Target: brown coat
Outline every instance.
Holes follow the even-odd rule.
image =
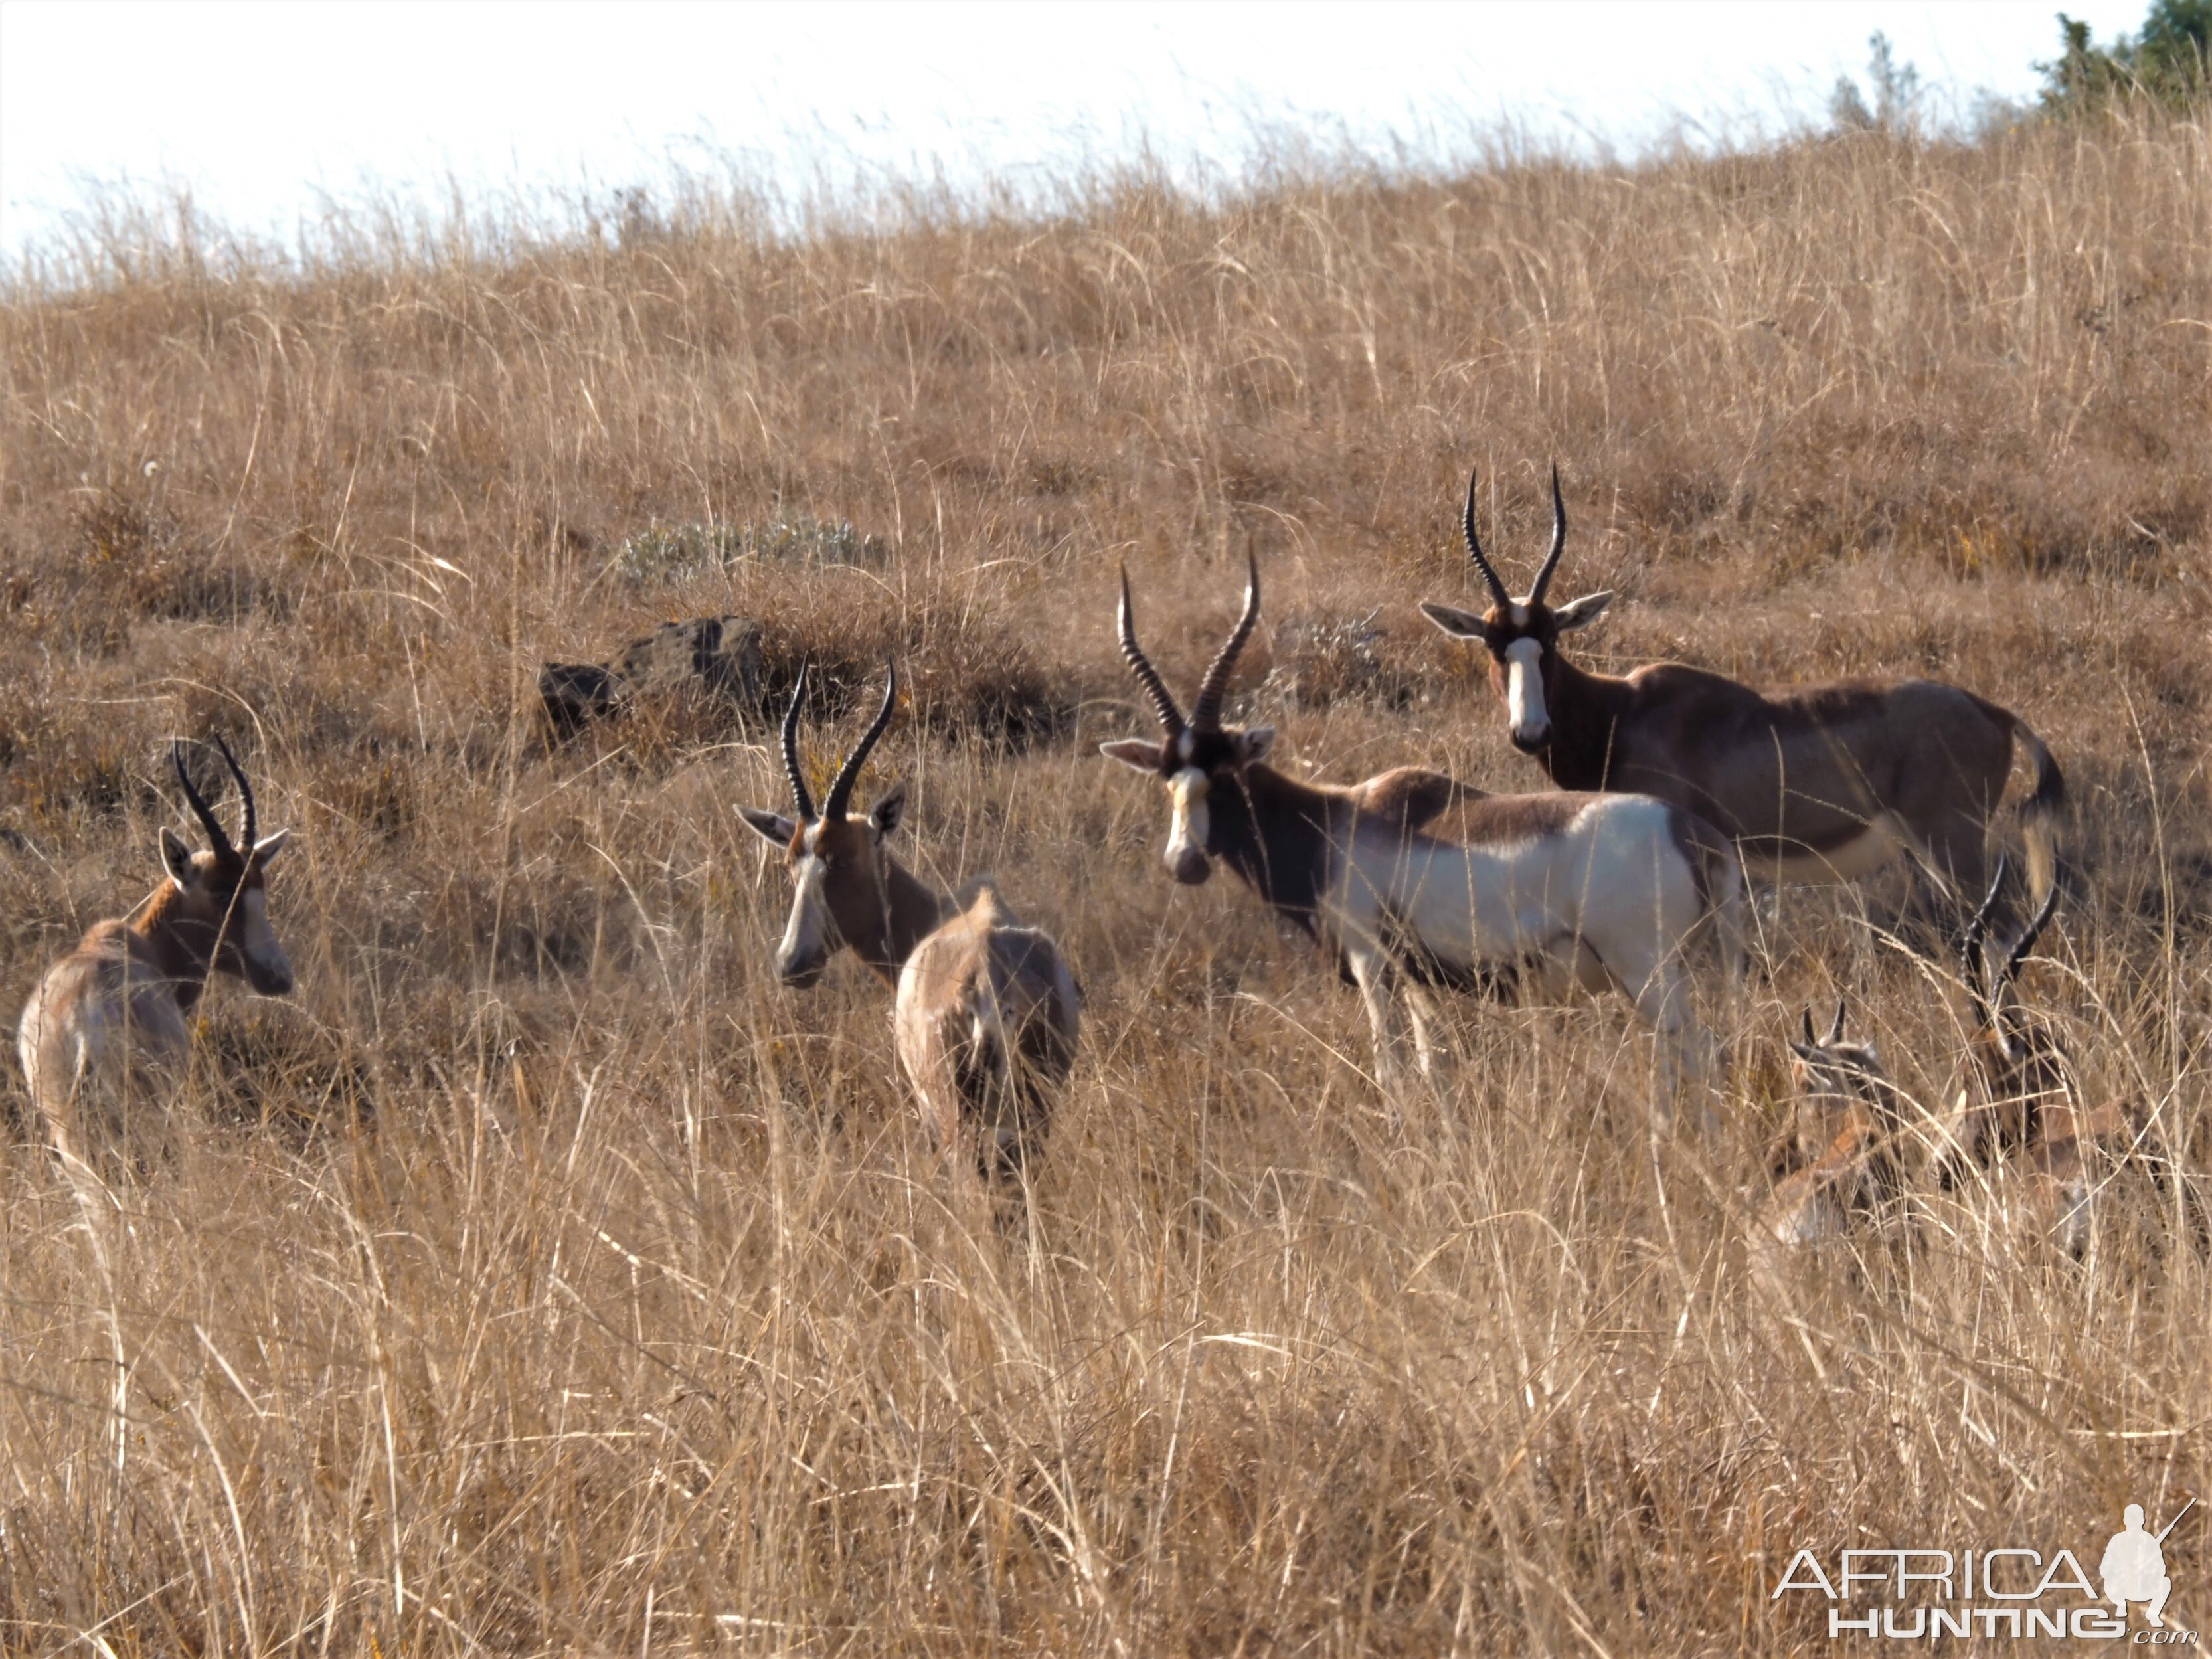
[[[959,1143],[963,1124],[983,1131],[988,1160],[1016,1171],[1046,1127],[1053,1101],[1072,1067],[1079,1041],[1080,999],[1073,975],[1054,942],[1044,933],[1020,924],[992,884],[982,882],[968,903],[920,943],[900,972],[893,1023],[898,1055],[939,1143],[949,1149]]]

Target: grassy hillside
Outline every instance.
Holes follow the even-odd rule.
[[[68,285],[11,293],[0,314],[0,992],[11,1018],[46,962],[153,884],[169,734],[229,733],[295,847],[272,880],[295,997],[213,996],[174,1153],[90,1224],[21,1132],[0,1179],[0,1626],[10,1648],[157,1652],[1740,1652],[1826,1644],[1821,1604],[1767,1595],[1793,1551],[1881,1542],[2099,1549],[2130,1498],[2166,1516],[2207,1483],[2209,1266],[2149,1194],[2118,1188],[2080,1267],[1982,1196],[1813,1260],[1778,1301],[1752,1288],[1742,1255],[1798,1007],[1845,991],[1903,1082],[1936,1104],[1957,1088],[1964,997],[1869,933],[1886,895],[1784,894],[1740,1015],[1726,1132],[1708,1141],[1646,1134],[1649,1048],[1622,1007],[1460,1010],[1452,1079],[1397,1102],[1376,1095],[1358,1000],[1231,881],[1176,890],[1158,864],[1164,804],[1094,745],[1147,727],[1111,646],[1114,571],[1126,559],[1154,657],[1186,689],[1236,611],[1245,547],[1263,562],[1268,607],[1231,710],[1277,723],[1288,763],[1336,781],[1418,761],[1494,787],[1538,787],[1476,668],[1412,608],[1474,592],[1453,520],[1472,463],[1509,572],[1543,546],[1542,468],[1559,459],[1573,527],[1559,592],[1623,591],[1583,655],[1608,667],[1667,655],[1759,678],[1925,671],[2006,703],[2052,744],[2077,798],[2070,895],[2027,988],[2063,1021],[2094,1086],[2153,1112],[2161,1146],[2206,1158],[2212,877],[2203,723],[2212,690],[2212,131],[2118,114],[1959,147],[1868,136],[1625,169],[1520,165],[1441,184],[1316,176],[1218,208],[1133,179],[1037,223],[914,216],[896,231],[787,237],[705,194],[591,236],[404,235],[360,223],[291,268],[196,234],[91,250]],[[568,744],[547,740],[533,688],[541,659],[599,660],[661,619],[726,612],[761,623],[770,703],[803,651],[832,669],[808,752],[825,774],[887,653],[912,689],[859,794],[910,779],[906,852],[945,885],[984,870],[1068,949],[1087,987],[1086,1049],[1020,1226],[939,1170],[894,1076],[885,994],[848,959],[804,998],[772,982],[785,880],[731,808],[784,800],[761,712],[664,699]],[[2173,1623],[2212,1620],[2212,1536],[2193,1521],[2168,1540]]]

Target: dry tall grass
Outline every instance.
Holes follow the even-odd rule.
[[[1157,864],[1162,803],[1093,749],[1143,724],[1109,645],[1113,568],[1127,558],[1155,656],[1187,678],[1232,613],[1246,538],[1266,562],[1270,621],[1239,688],[1297,760],[1338,781],[1413,761],[1534,788],[1473,666],[1419,621],[1414,599],[1471,591],[1450,519],[1467,464],[1480,463],[1510,559],[1540,546],[1541,465],[1561,458],[1575,528],[1560,591],[1626,590],[1586,650],[1610,665],[1671,654],[1754,677],[1927,670],[2009,704],[2052,742],[2081,800],[2071,896],[2028,989],[2069,1018],[2085,1073],[2154,1113],[2160,1144],[2203,1154],[2212,964],[2204,740],[2212,422],[2212,131],[2124,116],[1959,147],[1869,137],[1624,169],[1526,164],[1439,184],[1317,176],[1213,208],[1129,181],[1039,223],[916,216],[903,230],[782,239],[704,196],[607,242],[356,238],[293,270],[197,240],[94,251],[71,282],[0,306],[0,988],[12,1016],[45,961],[151,885],[166,734],[229,732],[297,847],[275,877],[275,915],[302,983],[287,1004],[213,997],[177,1151],[100,1222],[107,1271],[46,1158],[18,1134],[0,1188],[0,1626],[10,1648],[115,1651],[1731,1652],[1825,1645],[1820,1607],[1767,1594],[1794,1549],[1881,1542],[2099,1547],[2130,1498],[2166,1515],[2206,1483],[2208,1265],[2151,1193],[2120,1196],[2079,1267],[1977,1199],[1814,1261],[1778,1307],[1743,1271],[1785,1021],[1844,985],[1901,1080],[1931,1103],[1955,1086],[1963,998],[1870,935],[1852,897],[1785,894],[1742,1020],[1729,1134],[1707,1145],[1646,1139],[1647,1050],[1621,1008],[1462,1011],[1452,1082],[1389,1108],[1366,1081],[1358,1001],[1232,883],[1175,890]],[[541,658],[598,658],[653,621],[708,611],[760,618],[776,662],[809,647],[859,677],[896,650],[915,690],[860,793],[909,777],[912,859],[946,884],[984,869],[1066,946],[1088,987],[1087,1046],[1024,1228],[1002,1226],[935,1167],[895,1084],[884,997],[850,961],[803,1000],[766,972],[786,894],[731,805],[781,800],[763,726],[665,708],[549,747],[531,689]],[[609,564],[635,532],[809,515],[884,537],[880,563],[750,562],[642,585]],[[2212,1619],[2212,1553],[2194,1522],[2168,1541],[2177,1623]]]

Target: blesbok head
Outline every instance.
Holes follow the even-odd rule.
[[[1219,719],[1229,678],[1257,622],[1261,598],[1256,557],[1248,554],[1248,584],[1242,617],[1206,671],[1188,719],[1135,639],[1127,567],[1122,569],[1118,623],[1121,653],[1152,702],[1164,732],[1161,741],[1130,738],[1102,744],[1101,752],[1137,770],[1158,775],[1169,788],[1174,814],[1164,860],[1177,882],[1195,885],[1208,879],[1213,859],[1225,849],[1224,816],[1249,815],[1241,775],[1244,768],[1267,756],[1275,736],[1273,726],[1224,727]]]
[[[1817,1036],[1810,1007],[1802,1010],[1802,1040],[1790,1040],[1792,1079],[1801,1103],[1825,1104],[1857,1100],[1880,1104],[1886,1101],[1889,1085],[1879,1051],[1873,1042],[1845,1041],[1847,1000],[1839,996],[1832,1023],[1825,1036]]]
[[[172,742],[172,765],[187,804],[205,830],[209,847],[198,852],[167,825],[160,831],[160,857],[177,890],[165,909],[164,920],[191,943],[205,946],[205,958],[212,969],[241,978],[258,994],[285,995],[294,986],[293,969],[272,929],[268,915],[265,873],[289,839],[289,830],[257,840],[257,815],[253,790],[227,742],[219,734],[214,741],[236,785],[242,814],[241,835],[235,843],[193,783],[185,763],[182,743]]]
[[[1525,598],[1514,599],[1480,545],[1475,526],[1476,477],[1471,472],[1462,519],[1467,549],[1493,601],[1481,614],[1425,600],[1419,608],[1437,628],[1452,637],[1480,642],[1491,654],[1492,684],[1507,702],[1511,743],[1523,753],[1536,754],[1547,748],[1553,736],[1547,696],[1559,637],[1596,621],[1613,597],[1610,589],[1590,593],[1555,609],[1547,602],[1547,592],[1563,552],[1567,526],[1556,464],[1551,472],[1554,531],[1549,550]]]
[[[738,813],[757,833],[784,851],[794,885],[792,909],[775,959],[779,981],[793,988],[809,988],[821,979],[830,957],[848,942],[866,955],[888,928],[890,898],[885,841],[897,828],[905,802],[904,783],[893,786],[860,819],[848,816],[854,785],[872,750],[891,720],[897,693],[896,665],[889,665],[884,700],[872,724],[842,766],[817,811],[799,758],[798,732],[808,671],[803,664],[782,726],[783,756],[798,816],[793,818],[766,809],[740,805]]]

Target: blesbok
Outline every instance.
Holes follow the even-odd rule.
[[[198,853],[165,825],[158,845],[167,877],[131,918],[95,922],[76,948],[51,966],[22,1012],[18,1046],[33,1103],[64,1164],[82,1169],[85,1157],[129,1138],[134,1127],[159,1130],[166,1122],[173,1065],[188,1048],[188,1021],[214,971],[241,978],[257,994],[283,996],[293,988],[293,971],[268,920],[266,872],[288,840],[288,830],[258,841],[254,793],[226,741],[215,740],[240,795],[243,834],[235,844],[190,779],[180,744],[172,744],[171,762],[186,802],[205,831],[210,847]]]
[[[2050,1020],[2021,1006],[2015,987],[2020,972],[2055,913],[2058,890],[2049,890],[1993,970],[1985,945],[2008,872],[2008,860],[2001,855],[1986,896],[1968,926],[1962,945],[1962,968],[1974,1024],[1968,1048],[1968,1073],[1936,1164],[1937,1185],[1948,1188],[1960,1184],[1968,1162],[1990,1168],[2007,1157],[2015,1161],[2049,1236],[2069,1254],[2079,1255],[2087,1242],[2099,1146],[2125,1137],[2129,1125],[2116,1102],[2089,1108],[2072,1060]]]
[[[1552,544],[1525,598],[1514,599],[1479,544],[1472,475],[1462,520],[1467,549],[1492,599],[1482,614],[1428,601],[1420,609],[1443,633],[1486,647],[1493,684],[1507,706],[1510,740],[1564,789],[1641,792],[1692,811],[1729,836],[1753,876],[1772,881],[1854,880],[1906,854],[1952,884],[1961,908],[1984,882],[1989,826],[2008,781],[2015,738],[2035,766],[2035,788],[2020,806],[2033,891],[2042,894],[2055,877],[2055,817],[2064,799],[2064,778],[2045,744],[2017,716],[1963,690],[1929,679],[1854,679],[1765,690],[1678,663],[1644,664],[1620,678],[1587,672],[1560,654],[1560,637],[1597,621],[1613,596],[1608,589],[1553,608],[1546,597],[1565,544],[1566,520],[1555,466]]]
[[[1759,1240],[1788,1246],[1841,1237],[1856,1216],[1876,1212],[1901,1194],[1904,1183],[1900,1143],[1907,1127],[1908,1109],[1904,1097],[1889,1079],[1873,1042],[1845,1041],[1846,1004],[1839,999],[1833,1024],[1825,1037],[1816,1036],[1809,1008],[1803,1012],[1803,1040],[1790,1042],[1793,1097],[1790,1123],[1776,1186],[1759,1215]]]
[[[895,993],[894,1025],[896,1052],[939,1145],[951,1157],[969,1126],[983,1133],[985,1174],[1017,1173],[1045,1133],[1057,1092],[1072,1068],[1079,1038],[1079,994],[1070,969],[1048,935],[1020,924],[987,878],[949,896],[915,877],[887,848],[904,811],[905,785],[894,786],[860,819],[848,817],[852,790],[866,760],[891,720],[898,687],[894,664],[876,718],[839,769],[817,812],[805,782],[796,740],[807,674],[803,665],[782,726],[782,751],[798,817],[745,805],[737,809],[751,829],[783,851],[794,885],[793,904],[775,962],[780,981],[799,989],[817,983],[834,952],[847,946]]]
[[[1165,860],[1176,881],[1195,885],[1222,860],[1275,909],[1334,951],[1360,990],[1373,1030],[1378,1079],[1387,1085],[1401,1073],[1396,994],[1401,981],[1468,989],[1508,985],[1524,977],[1547,990],[1620,988],[1662,1037],[1663,1095],[1671,1100],[1685,1073],[1701,1082],[1710,1075],[1714,1049],[1692,1007],[1686,947],[1713,922],[1733,969],[1740,948],[1741,872],[1726,840],[1689,812],[1645,796],[1611,794],[1483,795],[1427,774],[1390,774],[1350,789],[1296,782],[1265,763],[1275,736],[1272,726],[1224,727],[1219,716],[1230,676],[1260,614],[1260,572],[1251,561],[1243,616],[1205,672],[1188,720],[1136,640],[1125,569],[1117,620],[1121,654],[1152,703],[1165,737],[1106,742],[1102,752],[1164,783],[1173,808]],[[1430,1067],[1429,1036],[1417,1000],[1411,1012],[1422,1069]],[[1454,805],[1448,836],[1427,828],[1444,804]]]

